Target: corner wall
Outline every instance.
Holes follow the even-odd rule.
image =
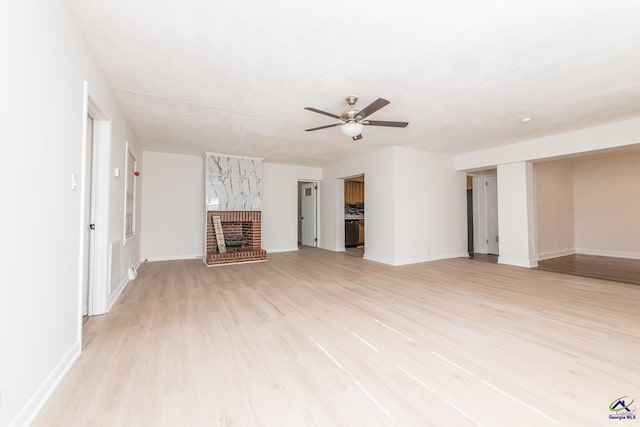
[[[465,174],[454,170],[451,157],[407,148],[391,147],[371,154],[343,162],[323,170],[322,221],[322,247],[334,251],[344,250],[344,207],[343,178],[365,174],[365,259],[393,265],[400,265],[445,258],[467,256],[466,187]]]
[[[584,254],[640,259],[640,154],[590,159],[577,159],[573,166],[573,193],[575,209],[575,240],[576,252]]]
[[[156,261],[175,259],[192,259],[202,257],[204,252],[204,161],[202,156],[145,151],[143,155],[144,169],[141,176],[142,184],[142,230],[143,236],[140,255],[143,260]]]
[[[395,240],[394,233],[395,214],[394,203],[394,148],[389,148],[357,158],[341,162],[333,166],[323,169],[323,177],[322,190],[320,197],[321,203],[321,238],[320,247],[334,251],[344,251],[344,183],[342,178],[364,174],[365,184],[365,258],[372,260],[391,264],[395,262],[394,244]]]
[[[455,257],[468,257],[467,234],[466,174],[454,171],[452,157],[411,149],[396,147],[394,160],[395,180],[395,264],[399,265]]]
[[[264,162],[263,167],[262,214],[262,228],[263,248],[269,252],[281,252],[298,250],[298,180],[313,181],[321,181],[323,172],[320,168],[268,163]],[[319,211],[322,207],[321,196],[325,190],[323,182],[319,184]],[[322,229],[320,226],[319,235]]]
[[[573,174],[573,164],[568,160],[535,163],[534,167],[536,206],[536,235],[538,260],[542,260],[571,254],[575,253]]]

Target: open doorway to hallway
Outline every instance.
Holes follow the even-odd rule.
[[[468,250],[470,257],[477,260],[493,262],[497,262],[499,251],[498,214],[497,185],[497,171],[493,169],[474,173],[467,176],[467,213],[468,235]]]
[[[347,254],[363,258],[365,247],[365,179],[364,175],[358,175],[344,179],[344,207],[345,229],[345,249]]]
[[[318,183],[313,181],[298,181],[298,244],[302,246],[317,247],[318,215],[317,199],[318,187]]]

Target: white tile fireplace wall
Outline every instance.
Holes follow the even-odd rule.
[[[262,174],[262,159],[252,158],[245,158],[209,153],[205,153],[206,175],[206,205],[207,211],[261,211]]]

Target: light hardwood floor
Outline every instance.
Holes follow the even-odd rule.
[[[35,426],[378,426],[534,426],[557,425],[581,426],[640,425],[640,409],[637,421],[609,421],[609,404],[621,395],[640,402],[640,286],[457,259],[398,267],[385,266],[347,255],[306,248],[294,253],[272,254],[266,263],[206,268],[200,260],[143,264],[135,282],[131,282],[110,314],[90,319],[84,328],[83,354],[35,422]]]

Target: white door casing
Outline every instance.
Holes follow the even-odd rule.
[[[89,311],[89,304],[91,285],[93,278],[92,264],[94,263],[95,243],[93,228],[95,225],[95,188],[96,178],[94,174],[96,170],[95,148],[95,123],[92,116],[88,113],[86,124],[86,161],[84,194],[85,200],[85,219],[84,223],[85,229],[84,242],[84,249],[85,253],[84,262],[84,273],[82,293],[82,316],[88,315]]]
[[[480,174],[473,176],[473,230],[474,252],[481,254],[499,254],[498,229],[497,183],[497,175]]]
[[[86,311],[89,316],[107,313],[108,288],[110,267],[109,250],[109,209],[111,121],[92,100],[89,96],[89,82],[84,82],[82,150],[81,195],[79,230],[80,241],[78,287],[78,315],[83,316],[86,301]],[[78,322],[78,339],[82,338],[82,322]],[[93,132],[89,131],[88,116],[93,118]],[[95,230],[89,230],[89,224],[95,224]],[[84,289],[87,283],[90,285],[87,293]],[[87,245],[91,239],[91,253]],[[88,277],[92,278],[87,282]]]
[[[486,176],[485,199],[486,197],[485,209],[487,252],[490,254],[499,255],[498,216],[497,184],[497,176]]]
[[[317,245],[317,183],[306,183],[301,186],[301,241],[302,245],[316,247]]]

